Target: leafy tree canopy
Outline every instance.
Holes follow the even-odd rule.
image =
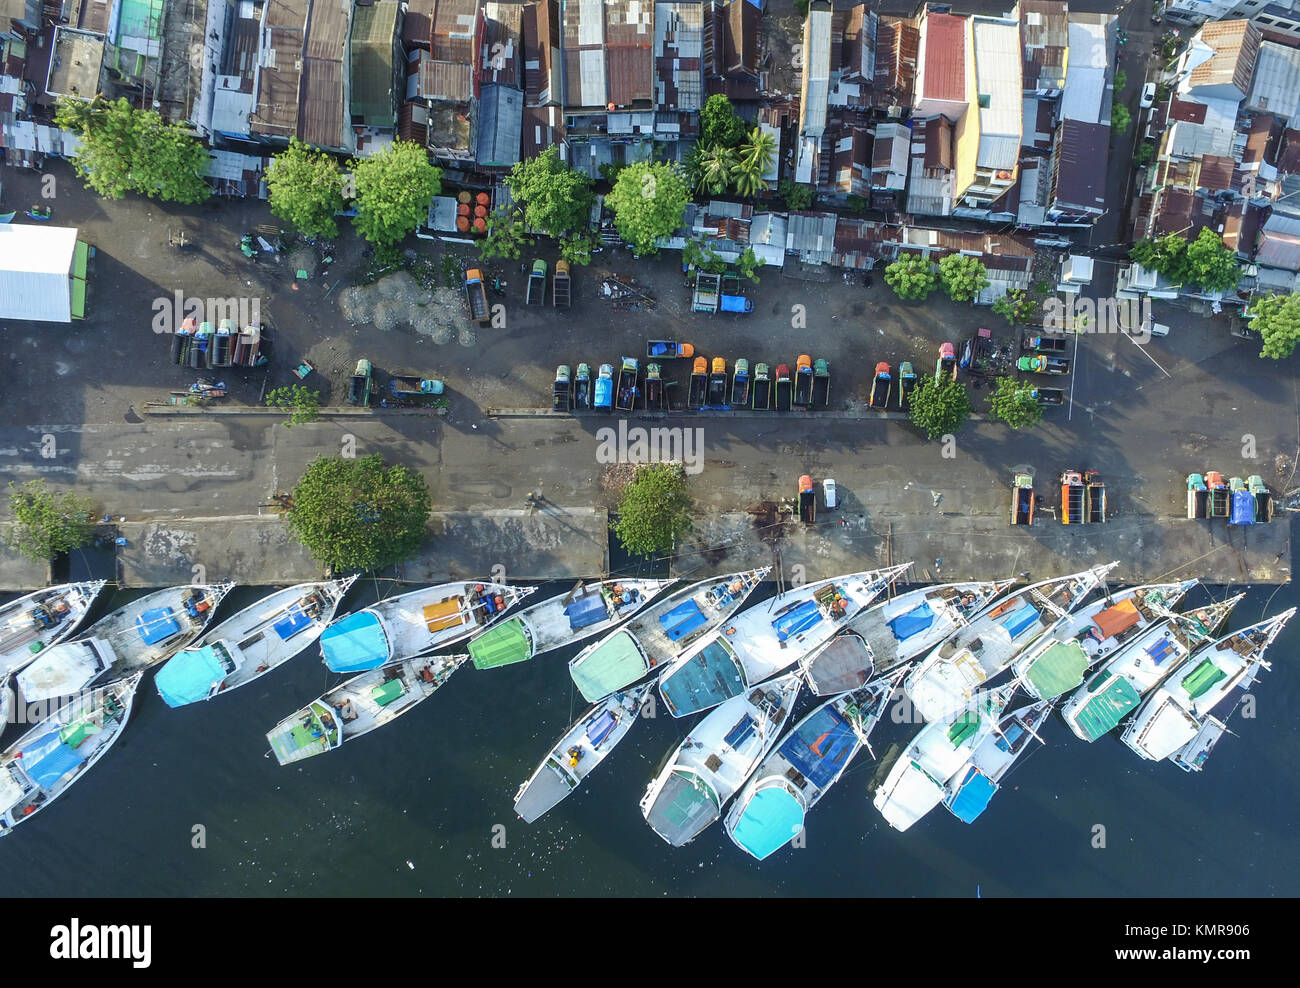
[[[19,486],[10,481],[10,508],[16,524],[12,536],[11,548],[24,557],[34,561],[49,560],[87,544],[93,537],[93,502],[70,492],[56,494],[48,491],[44,480],[38,478]]]
[[[656,242],[679,229],[690,196],[684,177],[675,166],[660,162],[640,162],[624,168],[605,202],[615,215],[615,223],[621,238],[631,245],[638,256],[657,253]]]
[[[377,570],[410,557],[424,541],[432,499],[424,476],[402,465],[386,466],[379,453],[360,458],[319,457],[311,463],[292,492],[292,507],[286,516],[291,534],[317,558],[336,572]]]
[[[300,384],[272,389],[266,396],[266,405],[291,411],[290,418],[283,423],[286,427],[313,422],[319,418],[319,392],[307,388]]]
[[[911,394],[909,402],[909,417],[912,423],[925,431],[928,438],[934,439],[956,431],[972,413],[968,392],[964,385],[950,379],[936,385],[931,377],[926,376]]]
[[[155,110],[134,110],[125,98],[110,102],[98,94],[92,100],[60,99],[55,116],[56,126],[76,132],[81,144],[71,159],[76,171],[96,193],[106,198],[121,199],[130,191],[152,198],[189,204],[200,202],[211,194],[205,178],[208,161],[206,149],[182,125],[166,123]]]
[[[396,141],[375,155],[352,161],[351,165],[355,178],[357,216],[354,221],[356,228],[365,239],[376,245],[396,245],[426,220],[430,202],[441,190],[441,170],[430,164],[426,149],[415,142]]]
[[[1041,420],[1044,411],[1034,395],[1034,386],[1027,382],[1021,382],[1009,376],[1002,376],[997,379],[996,388],[989,398],[993,417],[1002,421],[1015,429],[1034,425]]]
[[[937,281],[931,262],[915,254],[905,254],[886,267],[884,275],[885,281],[895,292],[898,297],[905,300],[918,300],[926,298],[936,287]]]
[[[992,307],[993,311],[1005,317],[1012,326],[1018,323],[1028,323],[1034,321],[1039,309],[1037,303],[1026,295],[1023,289],[1016,289],[994,300]]]
[[[522,247],[531,245],[533,241],[526,233],[524,221],[517,207],[507,207],[501,206],[492,211],[487,218],[485,238],[479,242],[480,256],[484,261],[498,256],[507,259],[518,259]]]
[[[681,463],[656,463],[638,467],[632,479],[622,493],[617,506],[617,516],[610,526],[630,554],[644,556],[670,551],[691,528],[692,501],[687,491],[686,476]]]
[[[788,209],[796,211],[807,209],[811,204],[815,196],[815,191],[810,184],[797,184],[786,179],[778,181],[778,193],[785,201]]]
[[[1287,295],[1273,295],[1260,298],[1247,307],[1246,313],[1254,316],[1249,325],[1260,333],[1263,341],[1262,358],[1282,359],[1291,355],[1300,339],[1300,293]]]
[[[736,114],[729,99],[724,94],[716,94],[709,97],[700,113],[701,143],[707,147],[716,146],[735,148],[744,140],[747,128],[744,120]]]
[[[954,301],[965,302],[972,301],[989,283],[985,266],[976,258],[968,255],[954,253],[943,258],[939,263],[939,277],[945,291]]]
[[[287,149],[274,156],[267,177],[271,212],[305,235],[315,237],[336,237],[338,232],[335,214],[347,206],[343,193],[342,177],[336,158],[292,139]]]
[[[547,236],[556,238],[588,227],[590,210],[594,200],[593,183],[588,176],[574,170],[560,160],[558,147],[552,146],[538,156],[518,162],[504,180],[515,200],[524,203],[524,219],[530,228]]]

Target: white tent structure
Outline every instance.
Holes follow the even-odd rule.
[[[77,243],[77,228],[12,223],[0,225],[0,319],[26,320],[69,323],[72,319],[73,272]]]

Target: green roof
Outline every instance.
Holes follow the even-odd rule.
[[[586,699],[592,703],[617,690],[634,682],[644,676],[647,670],[645,661],[633,638],[625,631],[619,631],[597,646],[579,662],[571,667],[572,678]]]
[[[70,307],[71,315],[75,318],[84,318],[86,291],[86,282],[79,278],[72,278],[71,283],[71,294]]]
[[[1208,657],[1202,661],[1194,670],[1183,679],[1182,685],[1191,699],[1195,700],[1204,694],[1217,683],[1226,678],[1227,673],[1217,667]]]
[[[1114,728],[1140,701],[1140,697],[1130,682],[1124,677],[1113,677],[1105,689],[1086,703],[1076,714],[1076,722],[1089,741],[1095,741]]]
[[[489,629],[472,640],[467,648],[476,669],[485,669],[517,663],[529,659],[532,654],[532,648],[521,622],[517,617]]]
[[[81,241],[77,241],[74,250],[74,257],[73,276],[83,280],[86,278],[88,254],[88,245]]]
[[[1043,652],[1030,666],[1026,672],[1026,677],[1042,699],[1052,699],[1079,686],[1089,665],[1089,658],[1079,642],[1073,641],[1057,642]]]
[[[394,107],[394,42],[398,12],[398,0],[381,0],[374,4],[355,7],[352,21],[351,38],[351,89],[350,114],[369,126],[390,127],[395,126]]]

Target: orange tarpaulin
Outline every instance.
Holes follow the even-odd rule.
[[[1130,598],[1100,612],[1093,620],[1104,638],[1112,637],[1137,624],[1140,618],[1139,612]]]
[[[434,633],[464,624],[460,611],[461,597],[456,597],[436,604],[426,606],[423,610],[423,615],[430,632]]]

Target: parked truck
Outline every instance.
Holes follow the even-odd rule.
[[[730,406],[734,409],[744,409],[749,407],[749,392],[750,386],[748,368],[748,361],[744,359],[739,359],[735,362],[732,380]]]
[[[811,404],[813,409],[824,409],[828,407],[829,401],[830,376],[828,361],[819,358],[814,365],[813,391]]]
[[[776,368],[775,377],[775,391],[774,404],[776,409],[783,411],[790,410],[793,391],[793,383],[788,365],[781,364]]]
[[[480,269],[474,268],[466,269],[464,287],[467,303],[472,321],[482,325],[489,322],[490,316],[483,275]]]
[[[881,361],[876,366],[869,398],[869,406],[874,409],[887,409],[892,387],[892,376],[890,364]]]
[[[569,308],[571,300],[570,266],[568,261],[562,259],[557,261],[553,278],[553,306],[557,308]]]
[[[1068,374],[1070,370],[1070,359],[1046,354],[1036,354],[1038,355],[1022,356],[1017,361],[1017,368],[1020,372],[1056,375]]]
[[[557,369],[553,387],[553,411],[570,412],[572,404],[570,365],[559,365]]]
[[[369,360],[363,358],[358,361],[349,382],[348,403],[354,405],[368,408],[370,401],[372,378],[372,368]]]
[[[1068,345],[1068,337],[1056,334],[1051,334],[1039,327],[1032,327],[1024,330],[1021,346],[1022,352],[1031,353],[1063,354],[1066,350]]]
[[[703,407],[706,398],[708,378],[708,362],[703,356],[695,358],[689,384],[687,406],[691,409],[698,409]]]
[[[646,357],[659,359],[690,358],[694,356],[694,348],[692,344],[668,340],[652,340],[647,343]]]
[[[813,376],[812,363],[810,355],[802,354],[797,358],[795,384],[793,403],[794,407],[804,409],[808,408],[811,403]]]
[[[727,401],[728,391],[728,382],[725,359],[720,356],[713,359],[706,392],[705,408],[713,410],[729,410],[730,406]]]
[[[444,392],[444,384],[441,380],[425,379],[417,375],[393,375],[389,386],[392,400],[401,404],[428,404]]]
[[[1012,490],[1011,525],[1030,525],[1033,521],[1035,505],[1035,496],[1032,483],[1032,477],[1025,473],[1016,473],[1014,477]]]
[[[810,475],[804,475],[799,478],[798,491],[798,508],[800,520],[808,524],[815,524],[816,512],[816,490]]]
[[[1230,510],[1230,492],[1227,484],[1219,471],[1207,471],[1204,478],[1208,491],[1208,518],[1228,517]]]
[[[771,405],[771,395],[772,389],[769,368],[766,363],[758,362],[755,366],[754,376],[751,387],[751,408],[758,410],[768,410]]]
[[[721,276],[702,271],[697,271],[693,296],[693,311],[714,313],[719,309]]]
[[[1208,488],[1201,474],[1195,473],[1187,475],[1187,518],[1192,519],[1204,519],[1208,517],[1209,501]]]
[[[634,411],[636,397],[638,392],[637,386],[639,370],[638,361],[634,358],[623,356],[616,387],[616,407],[622,411]]]
[[[908,411],[910,404],[910,396],[918,383],[918,377],[911,363],[905,361],[900,364],[898,395],[898,406],[901,411]]]
[[[644,386],[644,400],[646,411],[663,411],[665,407],[665,383],[662,378],[661,365],[657,363],[652,362],[647,364]]]
[[[545,260],[539,258],[534,260],[527,284],[525,301],[527,305],[544,305],[545,287],[547,267]]]
[[[590,369],[588,363],[580,363],[577,367],[574,386],[574,407],[580,410],[590,409],[592,404],[592,385]]]

